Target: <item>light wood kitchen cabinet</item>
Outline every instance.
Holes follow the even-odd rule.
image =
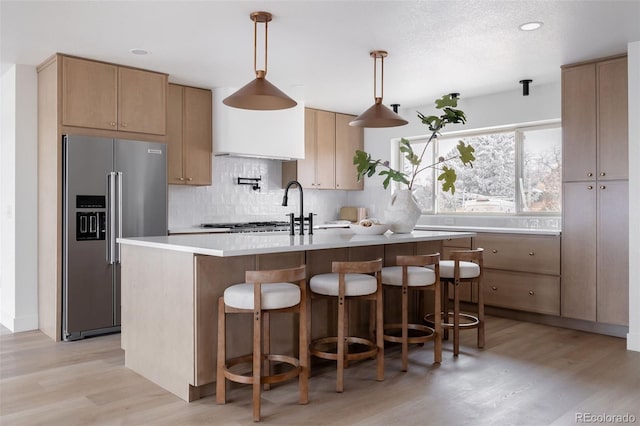
[[[484,268],[483,293],[485,305],[552,315],[560,315],[560,237],[551,235],[490,234],[481,233],[476,238],[476,246],[484,248]]]
[[[305,120],[304,130],[305,136],[305,158],[297,161],[284,161],[282,167],[282,185],[285,186],[290,180],[297,180],[304,188],[317,189],[335,189],[335,113],[305,108],[304,116]]]
[[[628,325],[629,307],[629,222],[628,181],[611,181],[598,185],[598,196],[597,273],[597,321],[610,324]]]
[[[325,111],[305,108],[305,158],[302,160],[283,162],[282,171],[282,181],[283,187],[288,181],[298,180],[304,188],[317,189],[332,189],[359,190],[363,188],[362,182],[357,182],[357,174],[352,161],[356,149],[364,149],[364,133],[362,129],[349,126],[348,124],[353,118],[352,116]]]
[[[597,137],[598,145],[597,159],[598,165],[598,180],[628,180],[628,96],[627,57],[617,59],[601,62],[596,65],[598,82],[598,133]]]
[[[212,185],[212,92],[209,90],[173,84],[168,84],[167,128],[168,162],[168,184]]]
[[[562,74],[563,177],[563,181],[584,181],[598,179],[609,180],[628,179],[628,152],[627,61],[626,56],[613,58],[601,61],[563,67]]]
[[[596,73],[595,64],[588,64],[582,66],[564,69],[562,73],[562,104],[563,172],[563,181],[580,181],[592,179],[596,171]]]
[[[357,150],[364,150],[364,131],[360,128],[348,125],[355,117],[343,114],[336,114],[335,123],[335,185],[336,189],[349,190],[362,190],[364,187],[364,180],[358,181],[357,176],[357,170],[353,162],[353,158]]]
[[[592,321],[596,321],[596,236],[597,232],[596,195],[596,189],[593,182],[571,182],[563,184],[563,221],[561,259],[562,263],[562,316],[572,318]]]
[[[560,275],[560,244],[559,237],[543,235],[495,234],[487,234],[481,233],[476,239],[476,246],[484,248],[484,268],[499,269],[523,272],[532,272],[541,274]]]
[[[160,135],[164,135],[166,131],[165,121],[166,107],[167,75],[165,74],[72,57],[62,56],[62,125],[69,126]]]
[[[607,181],[597,185],[593,182],[572,182],[564,184],[562,263],[562,315],[566,317],[626,326],[628,322],[628,181]]]
[[[627,63],[626,55],[592,62],[563,67],[563,173],[562,290],[562,316],[601,323],[626,326],[628,322],[628,233],[629,228],[628,205],[628,142]],[[578,109],[588,110],[589,114],[575,114]],[[588,138],[579,132],[580,127],[587,133]]]
[[[485,305],[551,315],[560,315],[560,277],[547,275],[499,270],[485,269],[483,291]]]

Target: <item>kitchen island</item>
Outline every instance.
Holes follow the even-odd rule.
[[[331,262],[368,260],[383,257],[386,265],[393,265],[397,255],[434,253],[441,251],[443,240],[473,237],[474,232],[415,231],[409,234],[357,235],[347,229],[318,230],[314,235],[292,236],[285,232],[238,234],[175,235],[170,236],[118,239],[121,246],[121,269],[122,341],[126,366],[186,401],[191,401],[213,392],[215,379],[217,328],[217,301],[227,286],[244,281],[244,271],[295,267],[306,263],[308,277],[331,271]],[[228,322],[227,352],[231,357],[251,352],[251,315],[235,315]],[[292,339],[298,334],[292,313],[272,317],[272,348],[275,353],[293,353]],[[329,335],[336,325],[331,301],[320,300],[312,306],[312,338]],[[355,308],[350,313],[355,328],[367,318],[368,310]],[[394,305],[384,314],[393,316]]]

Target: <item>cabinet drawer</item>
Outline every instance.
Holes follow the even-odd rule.
[[[483,290],[484,303],[488,305],[545,314],[560,315],[560,277],[541,275],[484,269]]]
[[[443,246],[446,247],[453,247],[465,249],[470,249],[472,245],[471,238],[472,237],[467,237],[469,238],[455,238],[447,239],[443,241]]]
[[[484,267],[487,268],[555,275],[560,275],[560,240],[558,236],[509,235],[487,234],[479,234],[476,239],[476,246],[484,249]]]

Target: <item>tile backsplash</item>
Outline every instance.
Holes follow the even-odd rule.
[[[284,221],[288,220],[286,214],[292,212],[299,215],[299,195],[297,187],[292,187],[289,192],[289,207],[281,206],[284,193],[281,182],[281,162],[277,160],[233,157],[213,157],[213,185],[200,187],[169,185],[169,231],[191,227],[206,223],[217,223],[273,220]],[[304,212],[306,216],[310,211],[318,215],[313,219],[317,224],[338,219],[340,207],[349,205],[367,207],[370,217],[377,217],[382,220],[389,197],[389,191],[376,186],[362,191],[324,190],[304,189]],[[423,215],[418,224],[429,225],[554,229],[561,229],[561,217],[492,216],[442,215]],[[259,190],[253,190],[250,185],[237,185],[237,177],[250,178],[261,178]]]
[[[231,157],[213,157],[213,185],[200,187],[169,185],[169,207],[168,212],[169,230],[186,228],[205,223],[212,223],[274,220],[287,221],[286,214],[292,212],[299,214],[299,196],[297,187],[292,187],[289,192],[289,206],[281,206],[284,193],[281,182],[281,162],[277,160]],[[317,224],[338,218],[340,207],[347,204],[347,192],[338,190],[324,190],[304,189],[304,214],[312,212],[318,215],[314,218]],[[250,185],[237,185],[237,177],[250,178],[261,178],[259,190],[253,190]]]

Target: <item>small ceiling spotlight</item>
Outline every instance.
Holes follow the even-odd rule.
[[[449,96],[453,99],[458,99],[460,95],[460,93],[454,92],[450,93]]]
[[[534,31],[542,27],[543,23],[544,22],[537,21],[534,21],[530,22],[524,23],[519,26],[519,29],[523,31]]]
[[[393,111],[397,114],[398,112],[398,110],[400,106],[400,104],[396,104],[398,103],[394,104],[390,104],[390,107],[391,105]]]
[[[523,85],[523,96],[529,96],[529,84],[533,82],[532,81],[531,79],[523,79],[525,80],[520,80],[519,83]]]
[[[129,50],[129,52],[135,55],[145,55],[149,54],[149,51],[146,50],[141,48],[133,48]]]

